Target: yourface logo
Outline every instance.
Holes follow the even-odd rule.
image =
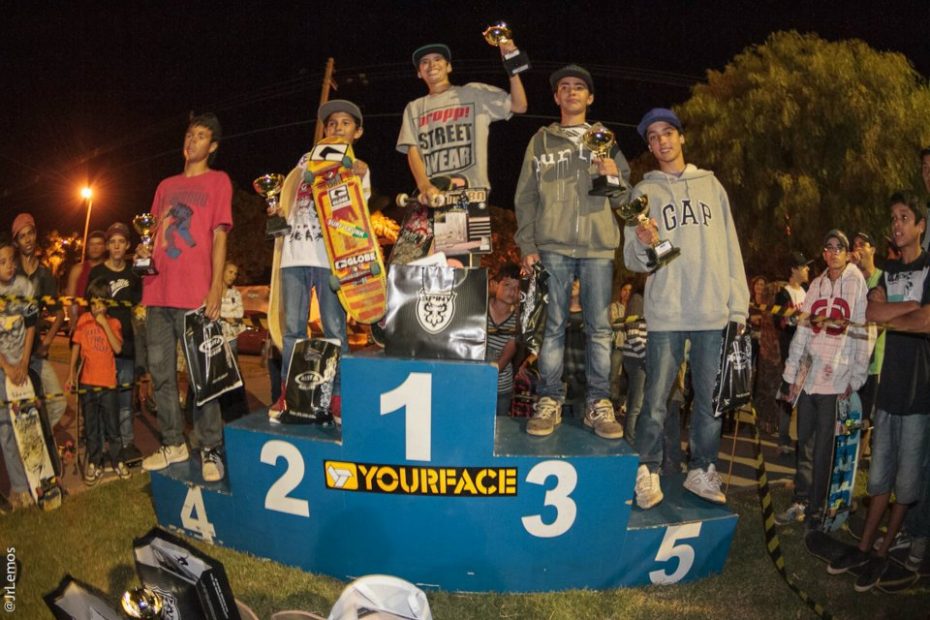
[[[450,323],[455,312],[455,301],[457,293],[453,291],[430,292],[423,288],[418,292],[416,310],[416,318],[422,329],[431,334],[437,334],[443,331]]]
[[[215,356],[222,351],[225,340],[223,336],[217,335],[205,341],[198,347],[199,351],[209,357]]]

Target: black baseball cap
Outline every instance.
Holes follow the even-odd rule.
[[[790,262],[790,266],[793,268],[798,268],[809,265],[813,263],[813,259],[808,260],[801,252],[796,251],[791,253]]]
[[[551,88],[555,93],[559,81],[566,77],[575,77],[584,81],[590,93],[594,93],[593,79],[591,75],[587,70],[580,66],[575,64],[569,64],[557,70],[551,74],[549,79]]]
[[[832,229],[824,236],[824,245],[830,240],[828,239],[834,238],[838,240],[844,249],[848,250],[850,246],[849,240],[844,232],[838,229]]]
[[[420,59],[429,54],[435,53],[439,54],[448,61],[452,60],[450,48],[447,45],[439,43],[432,43],[420,47],[415,50],[412,55],[412,61],[415,68],[419,68]]]
[[[856,239],[862,239],[866,243],[867,243],[875,248],[876,245],[872,236],[865,232],[860,231],[854,235],[853,239],[854,243]]]

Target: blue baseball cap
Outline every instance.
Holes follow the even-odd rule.
[[[451,53],[450,49],[447,45],[439,43],[435,43],[422,46],[414,51],[412,55],[412,61],[415,68],[419,68],[420,60],[426,55],[434,53],[440,54],[442,57],[451,62]]]
[[[646,134],[649,126],[656,122],[665,122],[675,127],[681,134],[684,130],[681,122],[677,115],[672,110],[665,108],[653,108],[646,113],[638,125],[637,130],[643,139],[647,141]]]

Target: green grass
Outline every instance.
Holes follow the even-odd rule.
[[[765,552],[756,494],[731,492],[730,504],[741,516],[724,573],[693,584],[603,591],[571,591],[562,593],[522,595],[427,593],[436,619],[597,619],[610,618],[731,619],[808,618],[813,616],[784,584]],[[0,517],[0,543],[3,549],[14,547],[23,567],[16,594],[17,611],[13,617],[27,619],[48,617],[41,596],[55,587],[66,572],[106,593],[115,604],[122,591],[137,585],[131,549],[132,541],[155,525],[147,475],[135,475],[132,480],[112,482],[67,499],[58,512],[23,511]],[[331,578],[314,575],[228,549],[197,543],[199,547],[224,563],[236,596],[251,606],[263,619],[282,609],[303,609],[326,614],[345,584]],[[925,588],[894,596],[854,593],[851,577],[827,575],[823,564],[810,557],[803,549],[800,528],[780,529],[787,570],[812,595],[839,618],[925,618],[930,608],[930,593]],[[788,499],[786,490],[775,490],[777,506],[784,506]]]

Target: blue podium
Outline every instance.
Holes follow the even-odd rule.
[[[648,512],[631,507],[638,458],[625,441],[602,440],[580,424],[568,419],[548,438],[531,437],[522,430],[526,421],[495,417],[496,367],[487,364],[346,356],[342,363],[343,433],[331,427],[271,425],[263,410],[226,426],[227,479],[220,483],[203,482],[197,460],[175,465],[152,475],[152,493],[159,524],[189,535],[344,580],[375,572],[396,575],[427,588],[461,591],[533,592],[691,581],[722,570],[738,517],[724,507],[711,505],[681,490],[681,477],[663,478],[666,501]]]

